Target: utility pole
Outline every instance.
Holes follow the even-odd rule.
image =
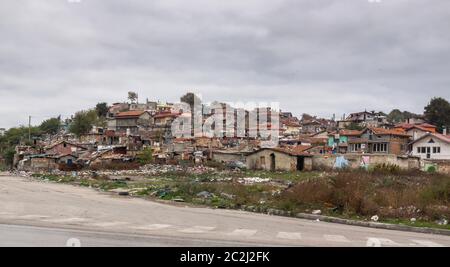
[[[29,139],[28,137],[30,143],[31,141],[31,116],[29,116],[29,137],[28,135]]]

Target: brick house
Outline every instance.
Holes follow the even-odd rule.
[[[71,143],[67,141],[62,141],[55,143],[44,148],[46,154],[51,155],[66,155],[84,151],[87,149],[85,147],[77,144]]]

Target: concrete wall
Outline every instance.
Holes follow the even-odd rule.
[[[430,147],[431,151],[430,156],[432,157],[429,159],[442,160],[450,160],[450,144],[446,143],[435,137],[431,136],[429,136],[417,142],[412,145],[412,152],[411,152],[413,156],[421,157],[423,159],[427,159],[427,153],[423,154],[424,153],[418,153],[417,148],[420,147]],[[440,153],[433,153],[433,147],[440,147],[441,151]],[[432,140],[433,138],[434,143],[429,143],[431,138]]]
[[[45,152],[48,154],[70,154],[79,151],[83,150],[83,149],[77,146],[74,146],[70,144],[66,143],[61,143],[57,145],[56,145],[50,149],[49,149]]]
[[[212,152],[212,160],[216,161],[217,162],[222,162],[226,163],[234,161],[240,161],[245,163],[246,162],[246,158],[243,154],[235,153],[224,153]]]
[[[58,167],[58,166],[55,159],[51,158],[31,158],[31,159],[24,161],[20,161],[24,164],[19,164],[18,168],[19,170],[30,171],[45,171],[55,169],[59,168]]]
[[[264,149],[252,154],[247,156],[246,164],[247,162],[247,168],[252,169],[266,170],[269,171],[271,170],[271,155],[273,154],[275,157],[275,171],[297,171],[297,156],[293,156],[288,154],[275,151],[268,149]],[[304,170],[307,171],[312,170],[312,159],[309,157],[304,157]]]
[[[403,169],[416,169],[420,168],[420,160],[417,158],[407,158],[399,157],[393,154],[387,154],[383,155],[379,154],[345,154],[341,155],[337,154],[338,155],[314,155],[312,158],[312,170],[333,169],[337,156],[344,156],[349,162],[349,167],[355,169],[361,167],[362,157],[364,156],[369,157],[369,167],[372,167],[378,164],[389,164],[396,165]]]
[[[450,174],[450,160],[422,160],[421,162],[421,166],[422,170],[426,171],[428,166],[434,166],[439,173]]]

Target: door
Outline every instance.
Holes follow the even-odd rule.
[[[270,156],[271,161],[270,164],[270,169],[271,171],[275,171],[276,167],[275,155],[273,152]]]
[[[297,170],[299,171],[303,171],[304,169],[304,157],[297,157]]]

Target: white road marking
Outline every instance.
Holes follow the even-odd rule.
[[[23,219],[44,219],[49,218],[49,216],[41,215],[20,215],[22,216],[18,216],[18,218]]]
[[[367,246],[370,247],[374,247],[391,246],[399,246],[401,245],[389,239],[385,238],[381,238],[369,237],[367,241]]]
[[[420,246],[431,247],[444,247],[443,245],[427,240],[411,240],[414,242],[420,245]]]
[[[257,232],[257,230],[251,229],[237,229],[232,232],[228,235],[235,236],[250,237],[256,234]]]
[[[200,226],[193,226],[195,227],[188,228],[181,230],[179,230],[179,232],[186,233],[203,233],[214,230],[215,228],[216,227]]]
[[[47,222],[58,223],[77,223],[89,221],[87,219],[74,217],[73,218],[69,218],[53,219],[49,219],[43,220]]]
[[[133,227],[134,229],[147,230],[151,230],[149,231],[156,230],[160,230],[165,229],[171,227],[171,225],[165,224],[153,224],[144,226]]]
[[[350,242],[350,240],[348,240],[345,236],[339,235],[324,235],[325,240],[332,242]]]
[[[298,240],[302,239],[302,237],[301,233],[295,232],[280,232],[277,234],[277,238],[286,239],[294,240]]]
[[[89,224],[89,225],[99,227],[108,227],[121,226],[129,224],[130,223],[124,222],[100,222],[96,223]]]

